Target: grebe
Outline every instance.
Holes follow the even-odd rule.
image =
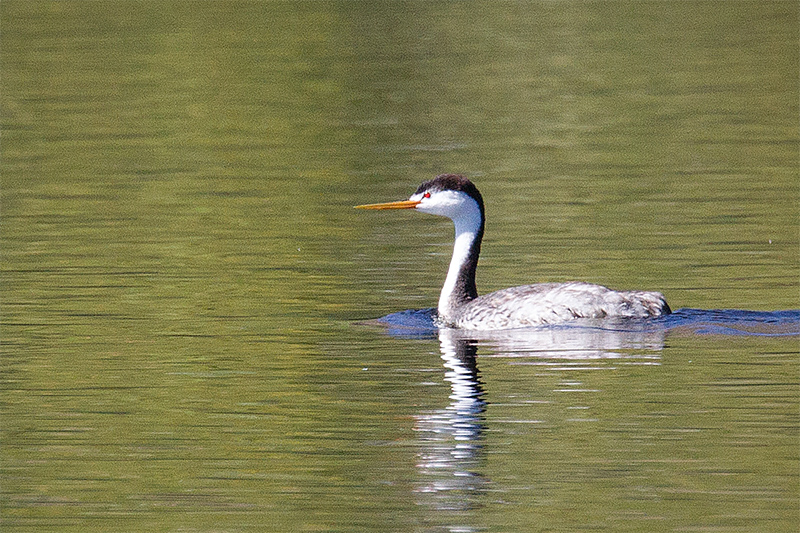
[[[455,224],[455,243],[447,276],[439,298],[437,322],[439,326],[477,330],[493,330],[559,323],[578,318],[643,318],[664,316],[671,312],[662,294],[655,292],[633,291],[616,291],[603,286],[583,282],[545,283],[513,287],[478,296],[475,277],[485,223],[483,198],[472,182],[461,175],[445,174],[423,183],[408,200],[355,206],[361,209],[409,209],[450,218]]]

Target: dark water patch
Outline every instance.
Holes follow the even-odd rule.
[[[424,309],[411,309],[393,313],[371,321],[365,322],[367,324],[371,323],[381,325],[387,328],[387,333],[393,336],[410,337],[434,337],[439,328],[435,325],[436,308],[426,308]]]
[[[786,310],[769,312],[727,309],[708,310],[685,308],[678,310],[657,322],[667,329],[673,331],[684,331],[697,334],[706,335],[782,336],[793,336],[800,335],[800,310]]]
[[[756,311],[729,309],[704,310],[700,309],[682,308],[665,317],[651,320],[636,320],[614,321],[601,320],[581,321],[577,320],[566,324],[550,325],[527,329],[593,329],[634,332],[649,331],[680,332],[690,334],[709,335],[764,336],[772,337],[793,336],[800,335],[800,310]],[[425,337],[434,336],[438,330],[435,324],[436,308],[426,308],[424,309],[411,309],[390,314],[372,321],[385,327],[389,335],[404,337]]]

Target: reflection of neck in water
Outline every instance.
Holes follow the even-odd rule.
[[[471,508],[474,496],[483,491],[487,481],[478,471],[483,461],[483,448],[480,442],[484,426],[485,403],[476,365],[476,344],[468,340],[453,338],[449,330],[441,330],[439,336],[444,364],[446,368],[445,379],[451,386],[450,404],[447,408],[418,416],[416,428],[421,434],[422,449],[419,454],[418,468],[424,480],[417,491],[431,496],[423,502],[436,510],[465,510]]]

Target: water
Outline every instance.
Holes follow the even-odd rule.
[[[798,339],[798,251],[798,9],[795,2],[684,3],[355,3],[11,2],[0,2],[2,65],[1,300],[0,527],[5,531],[455,531],[637,530],[794,531],[800,519]],[[425,313],[413,315],[422,331],[398,331],[372,322],[377,316],[434,306],[449,258],[453,227],[446,220],[409,213],[363,213],[351,206],[406,198],[421,181],[441,172],[462,172],[475,179],[487,203],[488,221],[477,285],[481,292],[532,282],[578,280],[664,292],[676,314],[653,326],[580,326],[466,338],[425,328]]]
[[[800,310],[765,312],[738,310],[705,310],[684,308],[657,319],[638,320],[588,319],[575,320],[564,324],[496,331],[467,331],[463,334],[474,339],[512,337],[523,338],[525,343],[537,344],[535,338],[540,335],[562,334],[567,333],[582,335],[599,331],[613,333],[657,333],[661,335],[676,331],[701,334],[738,335],[775,337],[800,335]],[[401,311],[364,323],[383,326],[390,335],[401,337],[429,336],[434,337],[440,333],[436,323],[436,308]]]

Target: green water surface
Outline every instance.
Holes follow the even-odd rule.
[[[488,219],[478,280],[481,293],[525,282],[577,280],[664,292],[672,307],[772,310],[800,308],[798,3],[793,1],[471,2],[73,2],[6,0],[0,2],[0,313],[2,396],[0,411],[0,529],[7,531],[795,531],[800,520],[799,338],[709,335],[680,332],[600,351],[539,338],[524,345],[479,341],[477,360],[485,409],[469,423],[476,433],[469,454],[435,436],[456,409],[439,338],[394,338],[360,322],[394,311],[434,306],[449,258],[453,226],[446,220],[409,213],[360,213],[352,205],[405,199],[421,181],[441,172],[462,172],[475,180],[486,199]],[[435,467],[469,482],[450,487]]]

